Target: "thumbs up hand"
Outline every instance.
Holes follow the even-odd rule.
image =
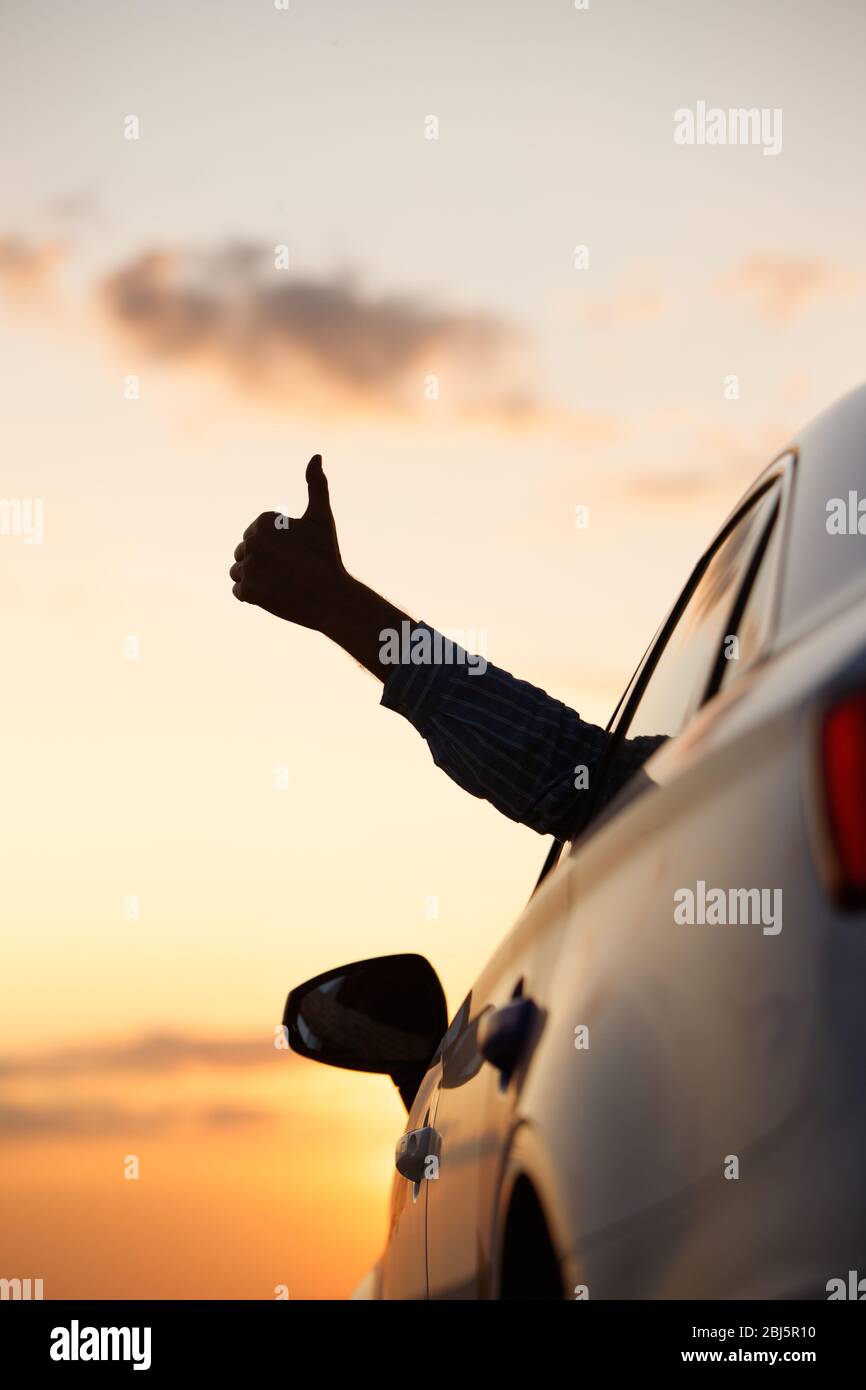
[[[307,465],[308,505],[302,517],[295,519],[273,512],[263,513],[249,526],[236,550],[230,572],[235,597],[241,601],[257,605],[279,617],[321,631],[328,631],[334,613],[351,581],[341,559],[333,514],[330,505],[328,483],[323,470],[321,456],[316,454]]]

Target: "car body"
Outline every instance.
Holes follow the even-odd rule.
[[[428,1054],[400,1086],[410,1110],[398,1153],[385,1252],[357,1296],[386,1298],[821,1299],[853,1270],[866,1276],[866,1107],[862,1096],[866,1061],[866,535],[859,532],[859,497],[866,499],[866,391],[865,386],[835,405],[789,444],[732,511],[654,639],[611,719],[609,745],[588,812],[569,846],[554,846],[529,903],[438,1040],[427,980]],[[661,736],[639,773],[617,786],[618,752],[626,737]],[[286,1015],[297,1042],[297,1014],[309,985],[292,993]],[[339,1064],[387,1070],[357,1042],[355,1057]]]

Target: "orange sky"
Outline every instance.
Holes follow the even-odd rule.
[[[421,951],[440,971],[452,1011],[527,897],[545,844],[447,783],[413,730],[379,707],[376,682],[318,637],[234,602],[226,569],[245,525],[263,509],[304,510],[304,463],[322,451],[346,565],[409,610],[443,628],[485,630],[488,657],[604,722],[677,588],[739,492],[808,416],[859,381],[865,354],[862,177],[864,9],[787,0],[570,6],[498,3],[262,5],[87,0],[50,11],[11,0],[0,18],[0,168],[6,193],[0,231],[3,497],[44,500],[43,544],[0,535],[4,669],[4,927],[0,965],[0,1274],[45,1279],[46,1296],[269,1297],[280,1283],[295,1297],[344,1296],[378,1253],[401,1107],[387,1079],[332,1073],[273,1050],[288,987],[334,964],[387,951]],[[680,148],[672,141],[673,111],[701,100],[784,110],[783,150]],[[140,116],[140,140],[123,139],[127,114]],[[142,1161],[138,1182],[122,1177],[128,1153]],[[440,116],[440,140],[424,139],[428,114]],[[576,245],[589,246],[589,269],[574,269]],[[574,528],[575,506],[589,506],[589,529]]]

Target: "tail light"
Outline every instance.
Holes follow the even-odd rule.
[[[849,906],[866,906],[866,691],[842,699],[825,714],[822,729],[822,754],[827,816],[835,861],[835,874],[841,899]]]

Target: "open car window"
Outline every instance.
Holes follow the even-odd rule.
[[[610,725],[610,744],[597,773],[598,785],[590,810],[577,832],[575,843],[629,783],[637,784],[645,762],[667,740],[678,736],[705,702],[757,656],[767,635],[772,576],[778,565],[781,477],[774,477],[748,500],[702,557],[678,601],[651,644],[616,709]],[[560,858],[561,846],[553,844],[537,882],[541,882]]]
[[[755,611],[748,608],[750,596],[778,562],[777,548],[771,546],[780,510],[781,484],[777,479],[753,499],[723,532],[696,569],[691,581],[635,678],[612,729],[610,745],[599,773],[600,790],[592,808],[594,816],[608,807],[631,782],[633,793],[652,784],[642,766],[660,746],[679,735],[706,701],[720,689],[731,666],[738,670],[743,653],[741,642],[745,636],[746,656],[750,663],[756,658],[760,624],[753,620],[746,626],[745,617],[756,619]]]
[[[736,683],[765,652],[773,624],[779,575],[781,567],[782,531],[781,517],[776,517],[769,527],[761,554],[757,557],[756,572],[742,599],[735,625],[737,640],[736,659],[727,659],[722,655],[718,684],[719,691],[727,689]]]
[[[734,628],[738,596],[778,505],[777,488],[770,488],[733,527],[713,552],[674,626],[650,657],[651,668],[643,680],[640,694],[627,702],[612,733],[617,741],[651,737],[665,740],[679,735],[712,692],[712,680],[720,658],[726,663],[739,661],[739,634]]]

